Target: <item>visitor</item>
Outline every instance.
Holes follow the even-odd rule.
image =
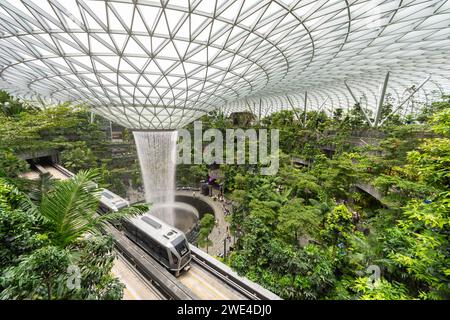
[[[194,199],[195,197],[196,199],[196,192],[194,191],[192,195]]]
[[[353,212],[352,216],[352,220],[353,224],[357,224],[360,220],[360,216],[357,212]]]

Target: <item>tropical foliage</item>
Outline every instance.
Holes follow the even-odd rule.
[[[236,247],[227,262],[239,272],[287,299],[450,299],[449,241],[450,197],[450,153],[449,126],[450,102],[438,102],[425,108],[423,113],[403,124],[398,117],[387,122],[387,126],[375,132],[364,124],[365,120],[356,106],[348,115],[337,114],[333,119],[319,114],[309,113],[306,118],[311,120],[305,125],[291,110],[273,114],[264,120],[266,127],[280,130],[281,166],[277,176],[261,176],[245,167],[224,166],[226,191],[234,201],[232,229],[239,238]],[[291,162],[282,160],[286,158],[303,159],[302,165],[293,167]],[[359,140],[367,140],[372,143],[359,144]]]
[[[215,222],[214,215],[208,213],[204,215],[200,221],[200,227],[198,239],[198,244],[203,247],[206,247],[206,251],[208,252],[208,249],[212,242],[209,237],[214,227]]]
[[[38,152],[60,152],[60,160],[65,167],[74,172],[96,167],[101,169],[102,185],[125,197],[129,186],[136,187],[140,186],[140,174],[133,141],[130,136],[126,135],[128,140],[119,145],[113,144],[109,138],[109,122],[97,116],[92,118],[87,108],[81,105],[73,106],[67,103],[38,109],[29,102],[19,100],[0,90],[0,174],[8,176],[16,176],[27,169],[26,162],[15,159],[23,155],[32,155]]]
[[[82,171],[72,179],[56,182],[53,188],[41,196],[39,202],[35,203],[15,186],[1,179],[0,182],[0,298],[5,299],[121,299],[124,286],[110,273],[115,257],[112,238],[101,233],[102,225],[107,222],[115,221],[125,216],[143,213],[147,208],[141,205],[132,207],[118,212],[99,216],[96,212],[98,208],[101,191],[94,182],[98,179],[98,173],[94,171]]]
[[[287,299],[450,299],[449,241],[450,223],[450,99],[445,95],[441,101],[425,106],[420,114],[403,118],[396,116],[389,118],[381,128],[373,129],[368,124],[358,104],[347,110],[336,108],[330,117],[323,112],[286,110],[271,114],[260,121],[246,114],[227,117],[221,113],[203,117],[203,129],[214,128],[221,130],[238,127],[278,129],[280,133],[280,168],[275,176],[262,176],[258,165],[221,165],[222,175],[219,182],[228,198],[232,199],[231,231],[237,238],[236,245],[224,261],[240,273]],[[101,178],[118,193],[124,194],[130,186],[140,186],[139,172],[131,134],[125,132],[124,146],[110,145],[100,120],[92,122],[86,108],[63,105],[39,110],[0,91],[0,137],[0,212],[0,289],[2,298],[69,299],[120,299],[122,286],[110,273],[114,258],[112,240],[99,232],[104,221],[119,218],[122,214],[100,217],[95,216],[99,189],[89,181]],[[29,168],[20,155],[44,149],[60,150],[63,164],[79,173],[75,179],[57,183],[45,175],[35,182],[25,182],[19,176]],[[208,169],[204,164],[178,167],[178,185],[194,186],[207,177]],[[214,226],[214,216],[205,215],[200,223],[199,245],[209,247],[211,242],[210,233]],[[386,116],[393,108],[388,103],[381,112]],[[132,214],[145,209],[137,207],[124,214]],[[98,171],[83,171],[96,166]]]

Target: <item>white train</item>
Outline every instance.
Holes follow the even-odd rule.
[[[100,209],[104,212],[109,212],[111,211],[116,212],[123,208],[125,208],[129,206],[129,202],[116,194],[112,192],[107,189],[103,189],[103,191],[100,200]]]
[[[191,254],[187,238],[183,232],[148,214],[142,216],[124,219],[125,235],[136,243],[154,258],[177,276],[190,269]]]
[[[126,236],[136,243],[156,260],[177,276],[190,269],[191,254],[187,238],[183,232],[148,214],[140,216],[124,219],[123,225]],[[129,202],[109,190],[104,189],[100,201],[100,210],[104,212],[116,211],[129,206]]]

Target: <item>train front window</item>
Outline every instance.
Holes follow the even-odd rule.
[[[174,264],[178,265],[178,258],[179,257],[175,256],[175,254],[171,253],[172,259]]]
[[[172,242],[176,250],[180,255],[181,256],[183,256],[189,251],[187,243],[183,237],[180,237],[176,239]]]

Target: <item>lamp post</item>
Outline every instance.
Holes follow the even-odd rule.
[[[227,255],[226,249],[226,245],[227,239],[225,236],[224,241],[224,255],[223,253],[224,260],[226,257],[226,253]]]

